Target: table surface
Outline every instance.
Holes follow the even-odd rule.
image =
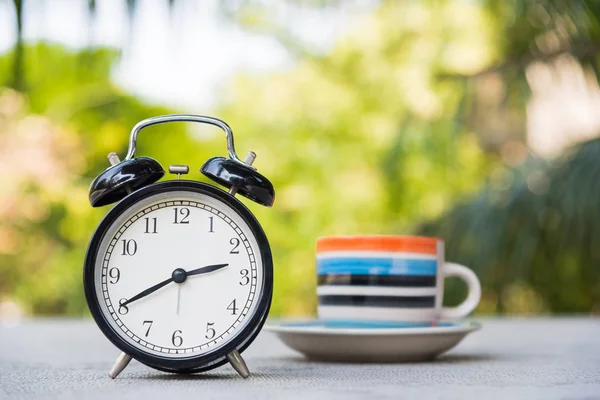
[[[391,398],[449,398],[454,399],[477,398],[528,398],[600,399],[600,318],[559,318],[555,319],[482,319],[483,329],[467,337],[455,348],[434,362],[401,364],[353,364],[310,362],[284,345],[271,333],[263,331],[244,355],[253,376],[246,380],[241,379],[229,365],[207,373],[184,376],[168,374],[153,370],[135,361],[115,380],[108,379],[107,372],[118,353],[90,320],[29,320],[12,327],[0,325],[0,399],[156,399],[167,400],[219,398],[223,399],[308,398],[312,399]]]

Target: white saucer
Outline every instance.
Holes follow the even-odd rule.
[[[264,328],[275,333],[288,346],[313,360],[356,362],[403,362],[432,360],[456,345],[469,333],[481,329],[481,324],[474,322],[439,322],[435,323],[342,321],[310,320],[312,321],[284,321],[272,322]]]

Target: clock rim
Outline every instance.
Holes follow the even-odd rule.
[[[88,307],[96,323],[105,336],[120,350],[142,363],[156,369],[167,372],[186,373],[207,371],[218,367],[228,362],[226,357],[232,350],[237,350],[241,353],[254,341],[266,320],[270,309],[273,287],[273,270],[272,255],[268,239],[257,219],[243,203],[223,190],[205,183],[188,180],[173,180],[160,182],[147,186],[132,193],[116,204],[102,219],[91,238],[86,254],[83,275],[84,290]],[[103,238],[109,228],[120,215],[137,202],[151,196],[172,191],[190,191],[207,195],[230,206],[248,225],[257,242],[263,263],[263,288],[255,312],[248,323],[236,336],[223,346],[209,353],[195,356],[174,359],[146,353],[136,348],[118,335],[101,310],[95,287],[94,274],[97,254]]]

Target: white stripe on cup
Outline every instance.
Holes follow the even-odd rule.
[[[416,288],[394,287],[362,286],[327,285],[317,286],[317,295],[363,295],[386,296],[436,296],[436,287],[428,288]]]
[[[317,254],[317,259],[340,258],[389,258],[412,259],[437,260],[437,255],[431,255],[418,253],[404,252],[369,251],[335,251],[333,252],[323,252]]]
[[[435,308],[413,308],[415,309],[399,308],[367,307],[350,307],[328,306],[318,305],[318,316],[322,319],[336,319],[359,320],[376,320],[399,321],[415,321],[420,322],[429,321],[433,321],[439,318],[439,312],[436,312]]]

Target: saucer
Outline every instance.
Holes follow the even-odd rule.
[[[481,324],[474,322],[406,322],[331,320],[311,320],[309,321],[284,321],[272,322],[264,328],[275,333],[286,345],[303,354],[309,359],[327,361],[360,362],[404,362],[433,360],[456,345],[468,334],[481,328]]]

